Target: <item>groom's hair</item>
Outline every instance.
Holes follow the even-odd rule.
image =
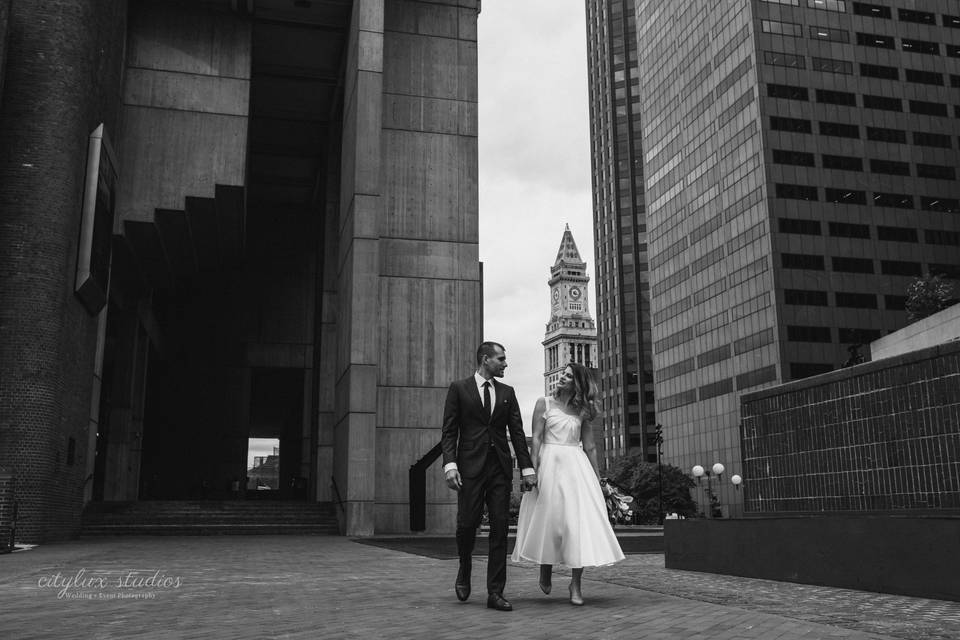
[[[500,344],[496,342],[486,341],[479,345],[476,356],[478,366],[482,364],[484,356],[491,357],[495,357],[497,353],[496,349],[498,348],[505,352],[505,348]]]

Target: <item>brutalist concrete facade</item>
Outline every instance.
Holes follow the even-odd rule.
[[[404,531],[408,528],[406,472],[437,440],[446,385],[469,372],[482,327],[477,204],[477,1],[346,0],[291,8],[274,3],[114,1],[13,4],[9,19],[0,11],[0,32],[7,40],[0,129],[0,464],[11,470],[20,511],[19,541],[48,541],[74,536],[86,501],[225,496],[244,469],[247,436],[280,437],[282,482],[314,501],[339,501],[342,530],[351,535]],[[116,178],[92,187],[111,211],[109,293],[100,308],[75,294],[88,150],[94,132],[102,132]],[[455,502],[437,474],[428,474],[428,528],[452,530]]]

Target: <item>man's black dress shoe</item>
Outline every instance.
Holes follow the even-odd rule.
[[[487,603],[488,608],[496,609],[502,611],[512,611],[513,608],[510,602],[503,598],[501,594],[495,593],[489,595]]]
[[[455,592],[458,600],[463,601],[467,600],[471,592],[471,588],[469,575],[466,575],[462,568],[458,573],[455,585]]]

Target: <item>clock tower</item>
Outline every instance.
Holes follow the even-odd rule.
[[[589,288],[589,278],[586,273],[586,264],[581,257],[568,225],[567,224],[554,264],[551,268],[549,281],[551,310],[543,343],[545,358],[545,393],[551,394],[565,366],[571,362],[577,362],[591,368],[597,368],[597,330],[588,308]]]

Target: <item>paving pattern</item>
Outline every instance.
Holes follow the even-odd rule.
[[[433,558],[330,536],[252,536],[83,539],[0,556],[0,639],[153,638],[305,639],[309,638],[466,640],[491,637],[521,639],[682,639],[686,640],[903,639],[943,640],[960,638],[960,603],[930,600],[664,569],[662,554],[632,555],[613,567],[589,570],[584,575],[584,608],[567,604],[565,571],[558,569],[552,596],[543,596],[536,586],[537,570],[532,564],[510,565],[506,595],[517,610],[507,613],[486,609],[483,594],[484,559],[475,557],[475,594],[463,604],[452,593],[457,560]]]

